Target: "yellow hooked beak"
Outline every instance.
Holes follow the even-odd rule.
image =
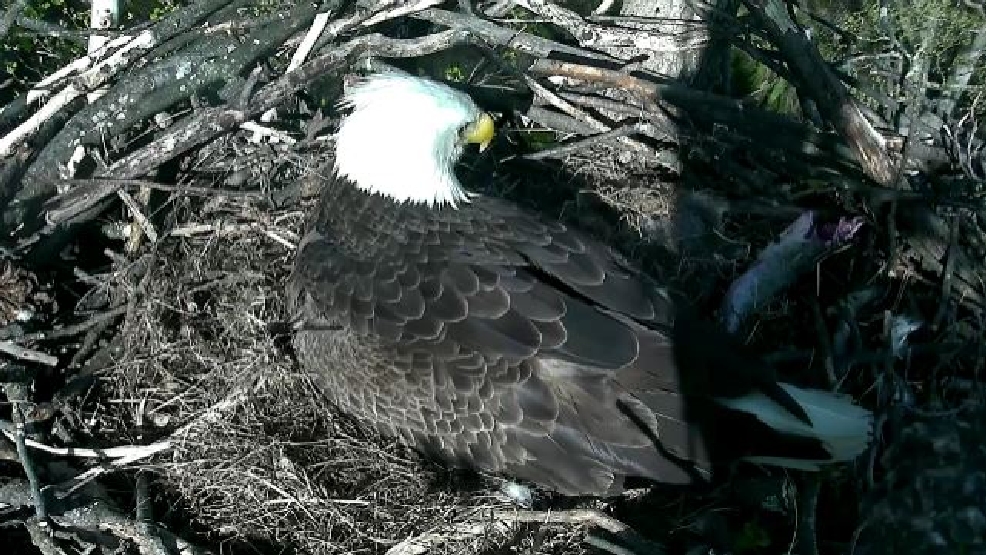
[[[482,152],[488,147],[493,138],[495,130],[494,120],[489,114],[484,113],[472,123],[464,129],[463,137],[466,143],[474,143],[479,145],[479,151]]]

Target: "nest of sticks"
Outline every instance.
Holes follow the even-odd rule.
[[[899,136],[886,129],[879,151],[865,131],[839,120],[825,98],[814,99],[827,125],[819,126],[628,69],[629,61],[606,52],[606,36],[625,37],[628,30],[546,2],[519,2],[551,31],[541,33],[486,11],[441,9],[437,2],[273,4],[247,12],[230,0],[201,0],[112,39],[106,48],[35,88],[46,91],[40,100],[24,92],[0,110],[0,184],[6,200],[0,223],[7,238],[0,276],[0,376],[6,401],[0,409],[0,512],[14,540],[48,555],[127,548],[145,554],[231,552],[364,553],[525,553],[656,552],[661,543],[671,552],[826,553],[853,546],[869,553],[888,552],[894,530],[906,528],[908,545],[959,546],[970,554],[983,551],[985,464],[976,439],[981,422],[982,263],[986,242],[976,198],[978,137],[966,125],[924,152],[895,149]],[[331,163],[336,99],[347,74],[394,67],[447,78],[449,56],[470,70],[458,83],[505,116],[504,132],[488,155],[464,164],[462,175],[482,189],[584,227],[716,313],[739,307],[747,317],[726,324],[745,336],[791,380],[829,385],[851,394],[880,416],[875,447],[856,463],[808,477],[743,467],[704,491],[657,488],[610,500],[566,500],[541,491],[524,500],[504,479],[443,468],[386,438],[375,437],[332,407],[292,358],[282,289],[308,212],[319,192],[313,169]],[[792,81],[810,96],[817,79],[834,79],[775,32],[780,14],[752,12],[760,34],[776,48]],[[914,166],[938,152],[970,155],[912,178],[891,171],[902,159]],[[914,179],[951,187],[931,198]],[[842,108],[860,105],[840,82]],[[770,294],[750,299],[750,282]]]

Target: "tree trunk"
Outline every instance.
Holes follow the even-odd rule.
[[[695,45],[700,37],[707,39],[709,35],[708,29],[701,22],[687,0],[624,0],[620,13],[624,16],[658,19],[660,23],[653,26],[651,30],[672,36],[681,35],[682,49],[676,52],[643,52],[630,49],[620,49],[619,56],[637,56],[644,54],[650,56],[641,66],[647,70],[674,79],[695,75],[701,59],[705,45],[688,47],[686,44]]]

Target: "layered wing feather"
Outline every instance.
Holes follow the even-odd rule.
[[[364,210],[349,214],[349,222],[318,221],[300,246],[289,288],[292,303],[305,319],[341,322],[346,331],[303,329],[298,338],[305,351],[339,333],[360,345],[365,364],[358,368],[330,368],[326,357],[308,357],[308,363],[333,376],[334,387],[346,390],[347,408],[376,423],[382,431],[398,435],[450,461],[492,471],[506,471],[567,493],[605,495],[620,492],[624,476],[640,476],[667,482],[689,482],[696,469],[708,470],[708,456],[699,434],[686,420],[668,334],[673,320],[670,301],[611,249],[560,223],[549,223],[498,200],[481,198],[464,208],[419,216],[406,207],[403,221],[385,220]]]

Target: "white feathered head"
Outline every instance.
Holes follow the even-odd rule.
[[[421,78],[393,73],[369,76],[349,88],[340,101],[340,107],[352,110],[343,118],[336,139],[335,170],[339,176],[347,178],[367,192],[384,195],[400,202],[412,202],[430,205],[455,205],[459,202],[468,202],[468,195],[455,176],[454,167],[467,143],[475,143],[484,151],[494,136],[494,123],[491,116],[480,110],[468,95],[437,82]]]

